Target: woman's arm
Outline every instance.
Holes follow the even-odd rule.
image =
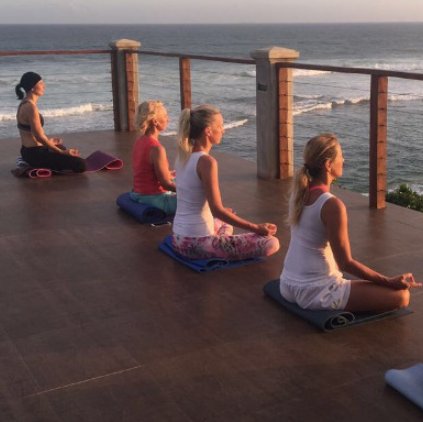
[[[156,176],[160,183],[162,187],[170,191],[175,191],[176,187],[171,173],[169,169],[169,165],[167,157],[165,148],[160,145],[152,148],[151,147],[150,158],[153,165]]]
[[[412,274],[408,273],[403,274],[393,277],[388,277],[373,270],[352,257],[348,229],[348,220],[346,208],[343,202],[334,196],[326,202],[322,208],[321,215],[322,220],[326,228],[326,233],[339,269],[354,275],[363,280],[368,280],[380,285],[384,285],[396,289],[402,289],[412,287],[420,287],[420,283],[416,283]]]
[[[217,161],[212,157],[208,155],[203,155],[199,160],[197,166],[197,172],[200,178],[213,216],[218,218],[223,221],[234,226],[262,235],[273,235],[276,233],[277,229],[276,225],[269,223],[255,224],[236,215],[229,209],[223,206],[220,192],[218,176],[218,168]]]

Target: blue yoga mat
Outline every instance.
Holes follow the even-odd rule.
[[[385,374],[385,379],[386,383],[409,399],[423,410],[423,363],[419,363],[403,370],[395,369],[390,369]]]
[[[298,306],[297,304],[289,302],[281,296],[279,286],[280,280],[275,280],[267,283],[264,287],[264,293],[284,307],[284,308],[302,318],[320,329],[324,331],[332,331],[332,330],[349,326],[356,325],[389,317],[395,317],[411,313],[413,312],[408,309],[402,309],[375,314],[373,313],[356,313],[340,310],[306,310]]]
[[[168,235],[162,242],[159,246],[159,249],[175,260],[197,272],[207,272],[221,269],[234,268],[257,262],[263,259],[260,258],[252,258],[240,260],[229,260],[220,258],[200,259],[189,259],[180,255],[173,250],[172,243],[172,236]]]
[[[141,223],[145,223],[156,224],[167,222],[171,219],[164,211],[155,207],[145,204],[140,203],[132,200],[130,196],[129,192],[120,195],[116,200],[116,204],[124,211],[133,217]]]

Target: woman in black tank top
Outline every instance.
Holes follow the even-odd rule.
[[[37,102],[40,96],[44,95],[45,86],[41,76],[33,72],[27,72],[22,77],[19,84],[14,88],[18,99],[22,100],[17,111],[17,126],[20,132],[22,142],[21,153],[23,160],[29,164],[32,168],[47,168],[56,171],[63,171],[84,172],[86,167],[85,160],[80,157],[77,149],[66,149],[62,144],[60,138],[48,138],[43,130],[44,118],[38,111]]]

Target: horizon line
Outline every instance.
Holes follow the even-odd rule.
[[[349,25],[354,24],[422,24],[423,21],[396,21],[392,20],[392,21],[327,21],[301,22],[302,21],[294,22],[222,22],[200,22],[196,23],[188,22],[159,22],[155,23],[147,22],[141,22],[137,23],[131,22],[100,22],[86,22],[82,23],[72,22],[63,22],[55,23],[45,22],[33,23],[11,22],[0,22],[0,26],[12,25],[29,26],[48,25],[52,26],[65,25],[94,25],[98,26],[103,25],[144,25],[148,26],[159,25],[181,25],[192,26],[213,25],[217,25],[221,26],[226,25],[319,25],[334,24],[341,25],[345,24]]]

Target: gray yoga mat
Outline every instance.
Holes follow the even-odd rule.
[[[391,317],[396,317],[412,313],[411,309],[402,309],[375,314],[376,313],[354,313],[340,310],[336,311],[328,310],[306,310],[293,303],[287,301],[281,296],[279,288],[279,279],[268,282],[264,287],[264,293],[281,305],[286,309],[307,321],[320,329],[324,331],[333,331],[333,330],[349,326],[356,325]]]

